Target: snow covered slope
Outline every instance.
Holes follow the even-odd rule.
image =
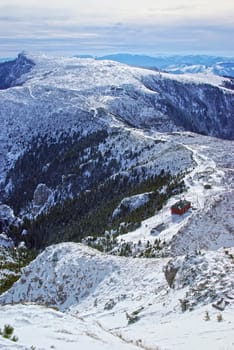
[[[219,140],[214,138],[200,136],[193,134],[176,133],[173,135],[163,135],[163,139],[168,139],[175,144],[181,143],[193,153],[193,160],[196,164],[193,169],[184,178],[186,186],[186,190],[183,194],[185,198],[191,202],[193,208],[183,215],[171,215],[170,207],[181,198],[181,195],[176,195],[172,197],[162,209],[153,216],[142,222],[141,226],[133,232],[128,233],[119,237],[119,241],[132,242],[136,245],[139,240],[143,243],[148,241],[153,244],[156,238],[167,243],[159,253],[162,255],[178,255],[202,249],[211,250],[216,250],[222,247],[234,247],[234,190],[233,185],[234,145],[232,141]]]
[[[0,304],[23,302],[33,302],[58,308],[62,311],[76,308],[80,311],[87,312],[96,306],[98,311],[113,308],[116,304],[120,305],[125,304],[129,300],[137,304],[144,303],[150,299],[154,300],[167,290],[167,282],[163,272],[169,259],[136,259],[115,257],[106,255],[80,244],[70,243],[63,243],[49,247],[24,269],[21,277],[12,288],[0,297]],[[186,297],[189,303],[188,308],[195,308],[199,303],[206,304],[213,303],[224,297],[229,298],[231,303],[233,291],[233,248],[216,252],[204,252],[199,255],[192,254],[182,258],[175,259],[174,265],[179,268],[174,281],[175,289],[182,289],[188,286],[186,290]],[[206,289],[197,287],[201,283],[206,283]],[[219,275],[222,269],[223,275]],[[93,304],[95,299],[97,306]],[[177,308],[181,307],[178,302]],[[217,272],[214,268],[216,265]],[[192,292],[196,289],[196,293]]]
[[[32,305],[19,305],[15,306],[10,306],[0,307],[0,324],[1,326],[7,323],[14,326],[15,334],[19,339],[17,343],[4,339],[0,335],[0,350],[7,350],[16,349],[23,350],[30,350],[34,349],[43,350],[55,349],[60,350],[76,350],[80,348],[88,350],[135,350],[138,348],[132,344],[125,342],[118,337],[111,334],[102,329],[96,322],[90,323],[75,316],[64,314],[60,312],[40,306]]]
[[[233,109],[233,92],[223,87],[224,82],[229,80],[210,75],[192,76],[180,76],[168,75],[131,67],[119,63],[108,61],[97,61],[92,59],[64,58],[52,58],[40,56],[20,54],[17,60],[0,65],[0,77],[2,82],[10,79],[9,89],[0,90],[1,104],[1,153],[3,158],[13,153],[22,152],[25,142],[38,135],[53,134],[63,131],[76,130],[83,126],[87,133],[90,129],[93,131],[105,125],[119,125],[123,122],[140,127],[151,127],[163,131],[169,131],[178,128],[188,129],[222,137],[233,138],[233,126],[231,117]]]
[[[105,341],[107,334],[119,338],[124,342],[130,342],[127,348],[131,349],[131,342],[135,343],[136,347],[140,347],[139,341],[150,349],[156,344],[169,349],[184,349],[188,346],[188,342],[202,334],[200,341],[202,346],[215,343],[206,333],[211,326],[206,327],[204,319],[206,310],[208,310],[213,321],[219,312],[218,308],[222,308],[224,321],[220,325],[212,323],[212,330],[221,335],[224,331],[227,337],[224,341],[222,336],[213,349],[231,345],[231,332],[233,328],[233,286],[234,271],[233,266],[233,249],[210,252],[173,259],[139,259],[112,257],[95,251],[79,244],[63,243],[48,248],[33,262],[25,269],[21,278],[10,290],[0,297],[0,304],[33,302],[57,308],[66,312],[62,314],[58,312],[30,306],[0,307],[2,319],[11,320],[16,328],[15,332],[28,344],[33,341],[31,336],[26,336],[26,330],[36,326],[41,318],[45,316],[48,332],[39,327],[48,340],[51,336],[57,344],[61,320],[64,324],[63,329],[67,329],[68,333],[64,332],[58,345],[61,349],[69,334],[70,339],[77,343],[85,341],[84,334],[99,334],[98,339]],[[193,330],[192,335],[181,341],[182,336],[187,332],[187,325],[180,330],[177,339],[173,334],[165,336],[166,327],[176,328],[179,322],[185,323],[189,316],[193,319],[192,323],[201,322],[206,329],[199,328]],[[164,271],[168,270],[167,266],[174,266],[177,270],[174,280],[174,288],[169,288]],[[36,336],[34,341],[43,346],[48,346]],[[81,332],[78,337],[74,337],[74,331],[78,327]],[[21,310],[20,314],[16,319],[14,315],[17,309]],[[73,349],[73,344],[68,344],[66,349]],[[39,313],[36,317],[32,315],[37,309]],[[72,325],[68,326],[69,317]],[[108,341],[107,350],[111,347]],[[115,345],[113,338],[111,342]]]
[[[144,222],[139,229],[120,238],[130,241],[147,241],[156,238],[150,233],[153,228],[164,221],[165,228],[156,236],[169,242],[170,252],[174,257],[152,259],[124,258],[109,256],[75,243],[64,243],[48,247],[37,259],[24,269],[20,280],[8,291],[0,297],[0,304],[8,304],[0,307],[0,323],[1,327],[7,322],[14,326],[16,334],[19,338],[19,344],[10,344],[8,349],[29,348],[32,344],[44,350],[54,346],[59,349],[73,350],[79,345],[83,345],[88,349],[103,347],[107,349],[114,347],[121,349],[158,349],[184,350],[189,349],[232,349],[233,345],[234,276],[233,259],[234,254],[233,227],[233,142],[200,136],[189,133],[160,134],[161,141],[169,139],[174,148],[182,143],[191,151],[195,167],[184,177],[188,188],[186,197],[192,201],[194,209],[180,217],[170,215],[170,206],[177,197],[172,198],[162,210]],[[34,303],[49,306],[61,310],[57,311],[26,303]],[[0,340],[1,346],[7,348],[9,341]],[[154,140],[155,134],[151,132],[144,136]],[[205,189],[203,184],[210,184],[211,188]],[[38,336],[32,332],[36,327]],[[217,249],[222,246],[231,247]],[[168,272],[175,271],[171,276]]]
[[[223,314],[223,320],[219,322],[217,320],[218,312],[211,308],[202,307],[195,311],[176,315],[173,317],[171,315],[165,315],[162,319],[161,314],[154,313],[150,314],[141,321],[129,326],[121,328],[116,328],[114,322],[110,323],[111,317],[106,316],[106,320],[101,322],[94,319],[93,320],[81,318],[77,315],[73,316],[40,306],[34,305],[19,305],[14,305],[0,306],[0,327],[7,323],[14,326],[15,334],[19,339],[17,343],[4,339],[0,337],[0,348],[3,350],[30,350],[34,347],[41,350],[49,350],[54,348],[58,350],[76,350],[80,348],[88,350],[108,350],[112,349],[121,350],[153,349],[154,350],[185,350],[189,349],[194,350],[200,349],[205,350],[209,349],[218,350],[224,349],[233,350],[233,308],[226,310]],[[211,320],[205,321],[207,311]],[[120,324],[124,319],[120,317]]]

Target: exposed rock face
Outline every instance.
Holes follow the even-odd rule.
[[[184,299],[180,299],[182,310],[183,311],[194,308],[198,304],[219,303],[221,299],[227,305],[233,302],[234,295],[233,294],[233,248],[229,248],[227,249],[221,249],[217,251],[198,254],[191,254],[184,257],[178,257],[173,260],[170,260],[164,269],[165,274],[168,284],[176,289],[188,288]]]
[[[150,193],[144,193],[142,194],[136,195],[129,197],[124,198],[120,203],[113,213],[113,217],[116,217],[123,214],[125,212],[131,212],[139,208],[147,203],[150,199]]]
[[[165,267],[164,270],[165,277],[170,288],[174,287],[173,286],[173,283],[175,279],[177,273],[179,269],[179,265],[178,267],[171,259]]]
[[[46,185],[41,183],[40,185],[39,183],[34,193],[33,200],[35,206],[43,206],[47,201],[52,192]]]
[[[2,233],[1,235],[0,233],[0,247],[12,248],[14,245],[14,243],[11,238],[9,238],[6,234]]]
[[[14,60],[9,62],[5,62],[0,65],[0,90],[3,90],[14,86],[21,85],[20,79],[22,75],[30,71],[30,70],[34,64],[34,63],[23,54],[19,54],[17,59]]]
[[[0,207],[0,231],[4,231],[10,225],[18,225],[19,221],[19,220],[14,214],[14,210],[13,212],[12,208],[7,205],[3,204],[1,204]]]

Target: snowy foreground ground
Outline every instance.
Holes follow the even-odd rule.
[[[148,349],[169,349],[184,350],[211,349],[230,350],[234,348],[234,341],[233,336],[234,332],[233,321],[234,308],[229,309],[223,313],[223,322],[217,322],[216,317],[217,312],[208,307],[202,307],[193,312],[170,316],[166,316],[160,321],[158,316],[149,315],[140,323],[120,329],[109,330],[106,326],[102,327],[102,321],[92,321],[79,318],[50,309],[44,307],[32,305],[17,305],[1,307],[0,319],[0,323],[9,323],[15,326],[15,332],[19,337],[18,343],[14,343],[0,338],[0,349],[30,349],[31,345],[35,346],[37,350],[47,349],[74,350],[80,349],[95,350],[111,349],[116,350],[127,350],[143,348]],[[207,309],[210,313],[211,321],[205,321],[204,316]]]
[[[14,326],[14,333],[19,339],[17,343],[0,338],[0,349],[73,350],[81,349],[94,350],[149,349],[156,350],[230,350],[234,349],[234,270],[233,163],[233,142],[198,137],[175,134],[169,137],[174,140],[175,144],[182,143],[192,151],[194,161],[196,165],[192,171],[186,175],[185,181],[188,188],[185,197],[193,203],[193,209],[181,217],[171,217],[169,207],[178,197],[172,198],[159,213],[143,222],[140,228],[135,231],[122,236],[121,239],[132,242],[154,240],[151,230],[163,223],[165,228],[156,236],[167,242],[170,256],[152,259],[128,258],[106,255],[80,244],[72,243],[63,243],[49,247],[36,258],[24,271],[20,279],[10,290],[0,297],[0,329],[6,324]],[[170,289],[164,272],[169,265],[177,271]],[[210,189],[204,189],[205,182],[211,185]],[[170,136],[162,135],[164,139]]]
[[[73,243],[63,243],[48,248],[33,262],[25,269],[21,278],[10,291],[1,297],[0,302],[7,305],[0,306],[0,325],[12,324],[19,339],[17,344],[1,339],[1,349],[29,349],[32,345],[39,349],[127,349],[174,349],[178,350],[193,349],[234,349],[234,303],[233,282],[234,278],[233,263],[233,248],[219,250],[186,257],[176,257],[174,263],[178,268],[173,287],[169,288],[164,273],[164,269],[170,259],[136,259],[107,256],[87,247]],[[181,303],[186,297],[189,307],[187,311],[182,311]],[[222,312],[211,305],[227,306]],[[48,307],[31,304],[32,302],[52,306]],[[128,319],[137,316],[132,323]]]

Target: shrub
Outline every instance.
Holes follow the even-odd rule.
[[[130,314],[126,313],[127,321],[128,319],[128,324],[132,324],[138,321],[139,319],[139,313],[145,308],[143,307],[140,308],[134,311],[129,315]]]
[[[217,316],[217,321],[219,322],[223,321],[223,318],[221,313],[220,312]]]
[[[20,278],[21,274],[21,269],[30,263],[36,256],[36,252],[27,249],[17,248],[10,248],[6,250],[0,248],[0,271],[3,270],[0,279],[0,295],[6,291]],[[4,273],[4,270],[8,270],[7,273]]]
[[[14,335],[13,336],[14,329],[11,325],[7,324],[3,326],[5,327],[4,328],[2,332],[0,329],[0,335],[1,333],[2,337],[13,341],[15,342],[18,341],[18,337]]]
[[[126,315],[128,321],[128,325],[132,324],[138,321],[139,320],[139,316],[137,315],[130,314],[130,316],[127,312]]]
[[[210,320],[210,316],[208,311],[205,311],[204,321],[205,319],[205,321],[209,321]]]
[[[182,312],[184,312],[188,309],[189,305],[189,304],[188,300],[184,299],[179,299]]]

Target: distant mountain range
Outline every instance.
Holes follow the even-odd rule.
[[[0,63],[6,62],[12,60],[14,60],[14,58],[2,57],[0,57]]]
[[[123,53],[116,53],[118,54],[113,54],[101,56],[96,56],[87,54],[79,55],[75,55],[75,57],[82,58],[92,58],[98,60],[110,60],[129,65],[153,69],[154,70],[161,70],[175,74],[202,73],[212,73],[221,76],[234,77],[234,57],[217,56],[203,55],[162,55],[154,57],[153,56]],[[4,58],[0,58],[0,63],[8,61],[13,61],[15,58],[6,58],[2,57]]]
[[[175,74],[194,73],[201,73],[207,72],[212,73],[216,75],[234,77],[234,57],[213,56],[205,55],[187,55],[183,56],[179,55],[165,56],[161,56],[153,57],[145,55],[135,55],[124,53],[118,53],[120,54],[115,54],[96,57],[89,55],[81,55],[76,57],[87,58],[94,58],[98,60],[111,60],[130,65],[155,69],[162,70]]]

